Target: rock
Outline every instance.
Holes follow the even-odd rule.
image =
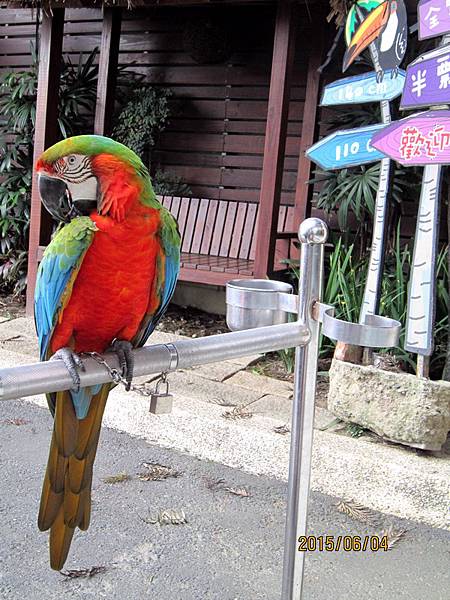
[[[338,417],[348,422],[354,422],[389,440],[428,450],[440,450],[445,441],[450,430],[450,382],[421,379],[412,374],[387,372],[371,366],[362,366],[334,360],[330,372],[330,386],[328,400],[328,409]]]
[[[337,342],[334,354],[334,359],[342,361],[357,364],[361,364],[363,355],[363,348],[359,346],[352,345],[341,342]]]

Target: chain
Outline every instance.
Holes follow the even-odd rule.
[[[126,391],[132,391],[142,396],[147,397],[151,396],[154,390],[147,390],[142,388],[142,386],[138,386],[131,384],[126,380],[118,369],[110,367],[110,366],[98,352],[84,352],[83,355],[93,358],[96,362],[105,368],[115,384],[121,384],[125,387]],[[160,382],[164,384],[167,383],[167,373],[163,372],[161,375],[149,381],[151,382],[157,380],[157,386]]]

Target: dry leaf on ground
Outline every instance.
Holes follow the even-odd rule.
[[[387,538],[387,544],[388,550],[391,550],[399,541],[403,539],[406,533],[406,530],[400,529],[395,529],[393,525],[390,525],[379,534],[379,538]]]
[[[338,511],[347,515],[355,519],[365,523],[374,524],[377,520],[376,515],[368,508],[356,502],[350,501],[345,501],[343,500],[335,505]]]
[[[223,489],[223,485],[226,481],[223,479],[215,479],[205,478],[205,483],[207,488],[213,491],[215,491],[219,489]]]
[[[129,474],[125,473],[120,473],[115,475],[114,475],[103,478],[102,482],[109,484],[115,484],[125,482],[131,480],[132,478]]]
[[[290,433],[290,428],[287,424],[279,426],[275,427],[274,427],[273,431],[278,434],[283,435],[288,435],[286,434]]]
[[[245,488],[243,487],[241,488],[227,487],[222,488],[229,493],[240,497],[250,497],[251,495],[249,491]]]
[[[254,414],[249,411],[245,411],[246,406],[238,406],[240,407],[235,407],[233,410],[224,412],[222,415],[223,418],[230,420],[248,419],[252,417],[253,415]]]
[[[153,524],[168,525],[168,524],[177,525],[186,524],[187,522],[186,516],[184,510],[160,510],[158,514],[154,517],[147,517],[149,518],[141,517],[143,521],[149,524]]]
[[[160,481],[164,480],[168,478],[176,478],[182,475],[182,473],[176,470],[171,467],[156,463],[148,462],[143,462],[142,466],[148,470],[138,473],[137,476],[140,480],[145,481]]]
[[[21,418],[9,418],[2,421],[5,424],[19,426],[21,426],[29,423],[30,422],[26,420]]]
[[[77,578],[89,578],[101,573],[103,573],[107,570],[105,566],[94,566],[87,569],[76,569],[64,571],[61,571],[61,574],[65,577],[72,579]]]

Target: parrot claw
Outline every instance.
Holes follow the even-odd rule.
[[[78,394],[80,387],[80,380],[79,371],[85,372],[85,366],[80,356],[67,347],[63,347],[55,352],[49,360],[62,360],[68,371],[72,379],[73,385],[71,390]]]
[[[128,341],[115,339],[112,343],[111,350],[117,354],[122,377],[126,380],[126,384],[125,388],[127,392],[130,390],[133,377],[134,367],[134,358],[132,352],[133,348],[132,344]]]

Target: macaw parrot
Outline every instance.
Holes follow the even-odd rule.
[[[75,528],[85,530],[89,527],[93,465],[99,438],[102,417],[108,395],[114,384],[110,383],[81,389],[79,370],[84,368],[79,353],[115,350],[124,376],[130,386],[133,373],[132,349],[144,344],[164,312],[173,294],[179,270],[180,254],[180,237],[175,219],[156,199],[147,169],[137,155],[125,146],[109,138],[93,135],[82,135],[63,140],[48,149],[37,160],[38,186],[43,204],[56,219],[67,223],[57,231],[45,252],[39,267],[35,295],[35,317],[41,360],[62,359],[73,380],[73,389],[46,395],[54,421],[54,426],[37,523],[41,531],[50,529],[50,564],[53,569],[61,570],[66,560]]]

